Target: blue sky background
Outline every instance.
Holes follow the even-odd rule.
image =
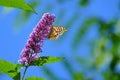
[[[77,51],[73,51],[71,46],[72,40],[73,39],[77,29],[79,28],[81,24],[86,18],[93,17],[98,17],[106,21],[106,22],[111,21],[114,17],[118,17],[119,16],[119,12],[118,5],[119,0],[93,0],[85,7],[81,8],[78,4],[78,0],[73,0],[69,1],[67,0],[63,3],[58,3],[57,1],[51,0],[41,0],[39,4],[40,4],[40,6],[34,9],[36,10],[38,14],[37,15],[33,13],[31,15],[28,22],[26,24],[20,25],[23,26],[16,30],[15,27],[14,23],[17,17],[21,15],[18,15],[21,10],[19,9],[13,9],[7,13],[5,13],[5,9],[2,7],[0,7],[0,28],[1,26],[0,33],[0,59],[6,60],[11,62],[13,63],[17,63],[17,61],[19,58],[21,50],[24,48],[24,45],[26,42],[30,33],[32,32],[32,30],[35,26],[41,17],[43,13],[47,12],[54,13],[56,16],[56,18],[54,25],[65,26],[66,22],[70,19],[70,17],[74,15],[78,15],[78,16],[75,23],[71,26],[73,27],[68,28],[68,30],[65,34],[67,35],[65,37],[61,37],[57,40],[55,41],[45,40],[43,50],[43,52],[39,54],[42,56],[56,56],[60,57],[61,56],[65,56],[72,64],[72,65],[76,71],[78,70],[82,70],[83,68],[79,65],[75,63],[74,62],[72,55],[74,55],[71,53],[79,53],[80,56],[86,58],[86,60],[89,55],[90,49],[91,48],[87,46],[87,41],[91,39],[96,38],[98,33],[98,28],[96,28],[96,25],[93,25],[93,26],[87,33],[84,39],[77,49],[75,50]],[[65,80],[71,80],[70,77],[69,73],[66,71],[62,64],[62,62],[57,62],[59,63],[55,63],[46,65],[48,67],[57,75],[61,78]],[[43,74],[42,68],[32,67],[30,68],[29,68],[27,72],[26,77],[34,75],[35,76],[39,76],[45,78],[49,79]],[[62,13],[64,14],[63,20],[58,22],[56,22],[57,19],[58,21],[58,13],[62,10],[66,13]],[[0,76],[1,80],[12,80],[9,76],[5,75],[4,76]],[[95,80],[101,80],[103,79],[101,75],[97,74],[99,75],[96,75]],[[62,41],[60,40],[65,39]],[[20,70],[23,71],[23,69]]]

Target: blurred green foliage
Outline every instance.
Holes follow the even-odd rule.
[[[21,11],[19,11],[14,20],[15,27],[14,25],[14,27],[16,30],[19,29],[24,25],[30,20],[32,14],[31,11],[27,11],[23,10]],[[31,6],[31,7],[35,9],[39,4],[39,2],[41,1],[37,0],[32,1],[34,0],[30,1],[29,3]],[[24,21],[23,22],[23,20],[24,20]]]
[[[79,0],[79,4],[80,6],[84,6],[89,5],[87,4],[91,1],[89,0]]]
[[[59,80],[60,78],[53,73],[52,70],[45,66],[43,67],[42,68],[43,72],[44,70],[44,75],[45,73],[47,77],[51,80]]]
[[[34,77],[36,76],[32,76],[24,80],[47,80],[43,78]]]
[[[78,27],[80,28],[76,31],[78,32],[76,33],[72,43],[72,47],[75,49],[77,46],[78,48],[79,42],[82,42],[79,40],[83,40],[81,39],[87,31],[89,28],[90,30],[91,25],[97,22],[99,20],[96,18],[90,18],[86,20],[81,26],[82,27]],[[79,36],[79,37],[78,38],[78,36]]]

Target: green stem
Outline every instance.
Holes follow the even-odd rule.
[[[24,80],[24,79],[28,66],[26,66],[22,77],[22,80]]]

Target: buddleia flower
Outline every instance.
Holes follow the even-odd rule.
[[[54,21],[55,17],[54,15],[49,13],[45,13],[40,20],[33,30],[32,32],[29,36],[29,38],[26,43],[24,48],[21,53],[21,55],[19,61],[18,59],[19,63],[26,65],[29,65],[30,63],[31,62],[35,60],[35,59],[39,57],[39,53],[42,52],[42,48],[44,44],[43,43],[46,38],[47,40],[47,37],[50,32],[50,30]]]

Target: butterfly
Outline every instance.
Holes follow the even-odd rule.
[[[64,27],[60,26],[52,26],[52,27],[49,34],[48,35],[48,39],[53,40],[55,40],[61,35],[65,32],[67,31]]]

